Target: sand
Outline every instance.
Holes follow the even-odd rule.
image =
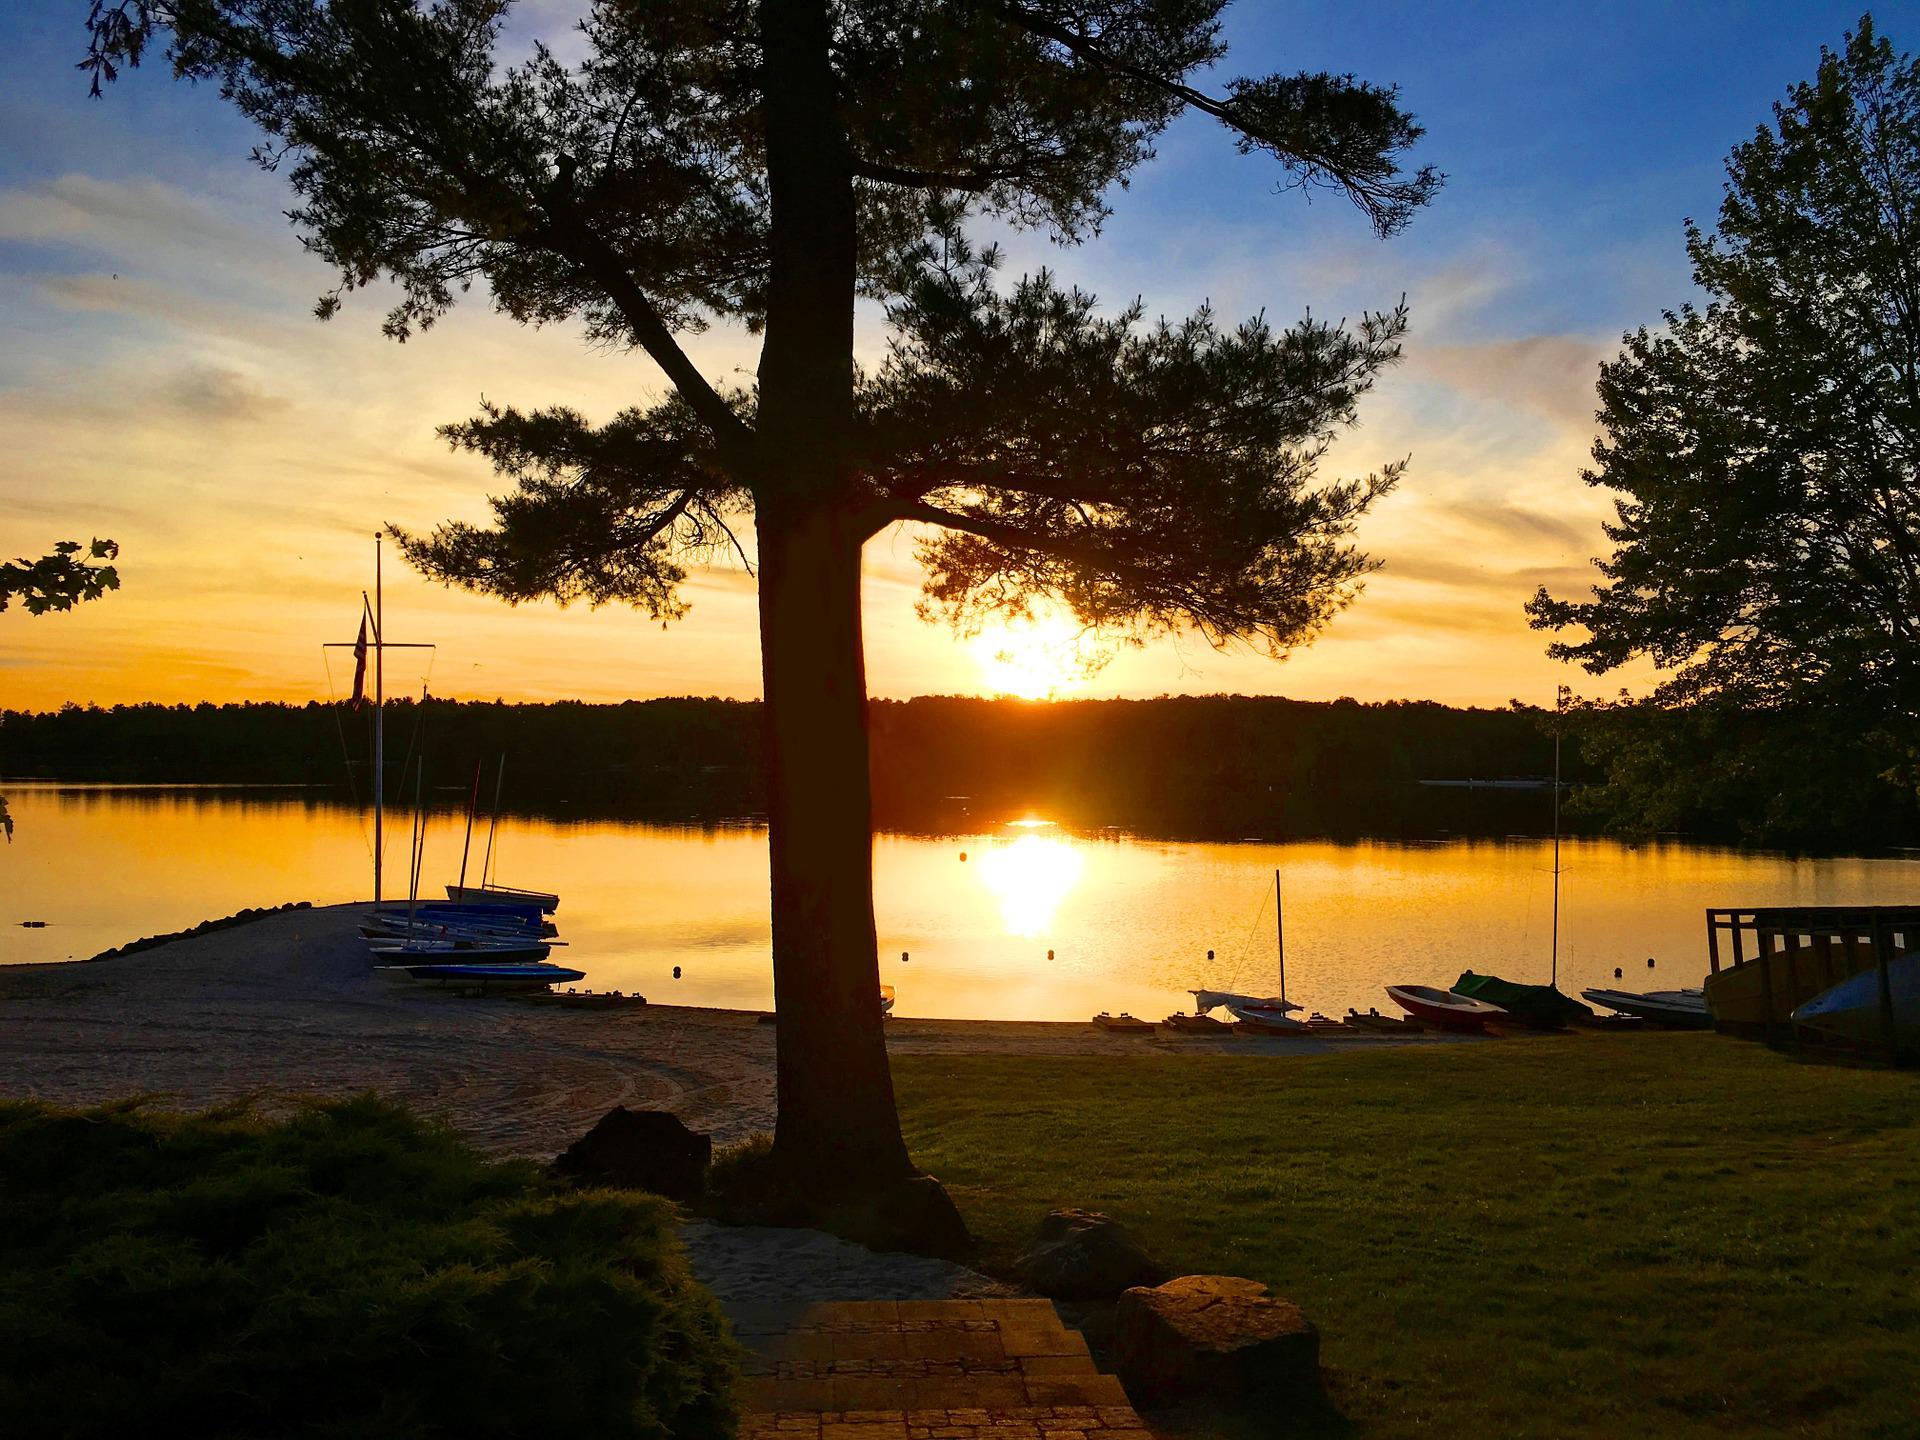
[[[356,929],[367,907],[349,905],[277,912],[254,922],[106,960],[0,968],[0,1096],[85,1105],[145,1092],[165,1104],[191,1108],[251,1096],[269,1114],[295,1098],[373,1091],[440,1118],[489,1153],[546,1159],[563,1149],[614,1105],[667,1109],[720,1144],[773,1128],[775,1028],[753,1013],[658,1005],[608,1011],[458,996],[376,979]],[[878,1256],[816,1232],[738,1230],[690,1223],[686,1232],[697,1273],[729,1303],[793,1299],[911,1299],[995,1293],[994,1283],[959,1267],[902,1256]],[[1365,1036],[1292,1040],[1114,1036],[1084,1024],[890,1020],[889,1045],[896,1054],[1129,1055],[1160,1064],[1194,1053],[1292,1055],[1434,1040]]]
[[[375,979],[356,929],[366,907],[345,905],[274,913],[261,920],[109,960],[0,967],[0,1094],[84,1105],[145,1091],[184,1107],[253,1096],[269,1109],[289,1097],[375,1091],[442,1118],[490,1153],[548,1158],[615,1105],[669,1109],[722,1144],[773,1127],[775,1028],[750,1012],[658,1005],[608,1011],[537,1005],[504,998],[474,999]],[[1437,1043],[1430,1037],[1364,1036],[1270,1040],[1243,1037],[1115,1036],[1086,1024],[902,1019],[889,1021],[889,1046],[896,1054],[1123,1055],[1170,1063],[1194,1053],[1287,1056],[1405,1043]]]

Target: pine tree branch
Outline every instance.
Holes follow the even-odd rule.
[[[605,292],[631,328],[636,341],[660,367],[690,407],[711,429],[722,454],[737,453],[750,443],[754,434],[682,350],[657,308],[628,271],[615,250],[583,216],[575,198],[576,160],[562,155],[555,180],[546,197],[551,243],[559,252],[581,266]]]

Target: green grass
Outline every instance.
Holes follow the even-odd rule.
[[[164,1114],[132,1103],[76,1113],[33,1104],[0,1104],[0,1432],[14,1440],[36,1437],[477,1437],[547,1435],[718,1440],[733,1433],[734,1351],[712,1299],[689,1279],[666,1201],[632,1192],[558,1190],[531,1164],[489,1162],[451,1134],[379,1100],[321,1104],[272,1125],[237,1107],[193,1115]]]
[[[1520,1038],[1492,1044],[1293,1058],[1047,1059],[896,1057],[895,1077],[916,1160],[946,1182],[992,1259],[1004,1262],[1051,1206],[1097,1207],[1127,1222],[1152,1252],[1179,1271],[1250,1275],[1300,1303],[1319,1326],[1336,1404],[1365,1436],[1916,1436],[1920,1418],[1920,1075],[1809,1064],[1718,1035],[1651,1035]]]

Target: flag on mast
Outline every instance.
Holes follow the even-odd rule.
[[[358,637],[354,647],[355,667],[353,691],[350,701],[350,708],[357,711],[365,701],[365,684],[368,644],[368,621],[363,607],[363,612]]]

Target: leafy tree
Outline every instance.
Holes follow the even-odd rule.
[[[47,556],[30,561],[24,557],[0,563],[0,613],[17,598],[32,615],[67,610],[84,601],[100,598],[107,591],[119,588],[120,580],[112,563],[96,564],[90,562],[111,561],[119,556],[116,542],[96,538],[86,547],[75,541],[58,542]]]
[[[90,561],[111,561],[119,556],[116,542],[94,538],[86,548],[73,541],[58,541],[49,555],[29,562],[25,557],[0,563],[0,612],[4,612],[12,600],[19,599],[29,614],[36,615],[70,609],[84,601],[100,598],[106,591],[119,588],[119,577],[112,563],[94,564]],[[16,826],[4,798],[0,795],[0,836],[10,843]]]
[[[1605,582],[1578,602],[1538,594],[1528,608],[1536,628],[1583,629],[1586,637],[1553,642],[1548,652],[1600,674],[1641,655],[1675,671],[1653,698],[1661,705],[1723,710],[1723,718],[1683,729],[1743,745],[1740,716],[1775,711],[1785,723],[1763,729],[1777,761],[1782,735],[1874,736],[1883,751],[1912,752],[1920,705],[1920,64],[1896,51],[1865,16],[1839,52],[1823,50],[1815,79],[1792,88],[1771,122],[1731,153],[1718,224],[1710,235],[1689,221],[1685,234],[1695,280],[1709,300],[1668,313],[1663,329],[1629,334],[1622,355],[1601,369],[1599,418],[1604,428],[1586,482],[1618,492],[1610,558],[1596,562]]]
[[[507,598],[620,600],[672,619],[686,563],[744,549],[738,527],[751,518],[760,601],[779,1048],[777,1157],[791,1177],[820,1187],[920,1196],[895,1118],[877,995],[859,556],[867,538],[904,521],[924,526],[929,602],[965,624],[1051,596],[1128,636],[1190,624],[1215,642],[1252,638],[1279,652],[1305,641],[1352,595],[1370,563],[1348,543],[1353,523],[1401,472],[1321,483],[1316,466],[1381,367],[1398,357],[1404,310],[1365,315],[1355,324],[1221,325],[1211,313],[1148,325],[1139,305],[1108,315],[1045,270],[1005,285],[965,227],[982,218],[1073,243],[1098,233],[1112,195],[1184,110],[1214,117],[1243,152],[1269,155],[1290,187],[1330,187],[1356,203],[1382,237],[1400,230],[1441,181],[1401,160],[1421,132],[1390,89],[1327,73],[1238,78],[1209,93],[1191,80],[1223,57],[1218,0],[599,0],[582,21],[577,64],[541,47],[517,65],[495,53],[505,0],[98,0],[87,61],[98,87],[163,35],[176,75],[209,81],[268,133],[263,163],[287,166],[305,244],[339,267],[322,315],[379,277],[399,287],[386,327],[401,340],[429,326],[476,280],[502,311],[528,323],[575,320],[595,342],[647,353],[673,392],[596,427],[574,410],[494,408],[445,432],[513,483],[488,528],[452,524],[405,543],[426,573]],[[741,323],[762,337],[755,386],[733,391],[703,377],[679,340],[713,323]],[[870,373],[853,361],[856,297],[884,307],[889,350]]]

